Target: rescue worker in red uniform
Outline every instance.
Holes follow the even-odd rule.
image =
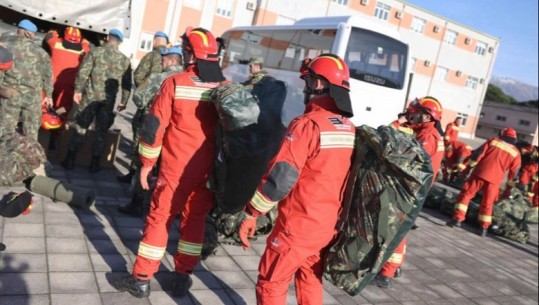
[[[420,99],[416,99],[409,105],[407,113],[401,116],[390,125],[399,130],[413,135],[423,147],[431,159],[433,171],[433,184],[436,179],[436,176],[440,169],[444,153],[443,131],[440,123],[442,114],[442,107],[440,102],[434,97],[427,96]],[[376,285],[381,288],[392,288],[391,279],[401,275],[401,267],[405,259],[407,239],[405,237],[382,268],[375,278]]]
[[[461,117],[457,117],[454,121],[447,124],[446,126],[444,140],[446,146],[447,146],[458,139],[458,135],[460,130],[460,126],[462,122],[462,118]]]
[[[523,191],[527,193],[531,190],[532,179],[537,173],[539,169],[538,158],[539,160],[539,150],[534,145],[530,145],[525,147],[520,150],[522,159],[522,167],[519,174],[518,183],[518,187]]]
[[[213,35],[205,29],[188,27],[182,37],[185,72],[173,75],[165,80],[149,111],[140,132],[139,154],[142,165],[140,176],[140,183],[144,189],[148,189],[148,175],[161,153],[161,160],[158,177],[149,212],[133,269],[133,274],[113,280],[112,285],[121,291],[127,291],[137,298],[148,297],[150,293],[150,280],[158,269],[160,262],[166,251],[169,230],[174,220],[181,214],[180,229],[181,234],[174,260],[173,284],[172,295],[181,297],[186,295],[192,283],[191,275],[200,258],[204,235],[206,216],[213,206],[213,194],[206,186],[207,179],[213,168],[213,164],[216,153],[216,129],[218,122],[218,115],[213,104],[208,102],[210,90],[216,87],[225,80],[219,64],[217,43]]]
[[[348,118],[353,115],[349,93],[349,71],[345,62],[338,56],[331,54],[322,54],[313,59],[305,59],[300,71],[300,77],[306,82],[304,91],[306,107],[304,114],[296,118],[290,123],[279,151],[271,162],[254,195],[244,210],[246,218],[239,227],[239,235],[245,249],[250,246],[248,238],[253,236],[255,229],[257,216],[265,213],[278,204],[278,217],[272,233],[268,236],[266,249],[260,261],[256,293],[258,305],[285,305],[289,284],[294,277],[298,304],[307,305],[322,305],[323,291],[322,285],[323,263],[321,257],[323,250],[336,235],[335,229],[345,186],[345,181],[350,168],[354,145],[355,128]]]
[[[465,220],[469,202],[480,189],[483,193],[479,213],[479,222],[481,227],[480,236],[485,237],[488,229],[491,224],[493,207],[498,198],[500,186],[504,178],[507,171],[509,171],[505,192],[509,193],[513,185],[513,180],[521,164],[520,153],[518,149],[514,146],[517,138],[517,134],[513,128],[504,128],[499,137],[491,138],[475,151],[470,159],[469,166],[473,168],[471,175],[465,183],[458,197],[453,217],[446,225],[450,227],[461,227],[461,222]]]
[[[472,147],[463,142],[459,141],[452,141],[450,145],[446,147],[444,159],[445,159],[444,165],[442,169],[443,177],[443,181],[448,182],[454,181],[457,177],[461,176],[466,168],[466,164],[468,159],[472,153]]]
[[[54,83],[53,97],[54,105],[54,109],[57,110],[62,107],[66,110],[61,116],[64,120],[73,106],[73,98],[75,87],[75,81],[78,69],[84,56],[90,49],[88,41],[82,39],[81,31],[77,28],[73,27],[66,27],[63,38],[59,37],[57,31],[51,31],[46,35],[45,40],[50,49]]]
[[[539,212],[539,178],[537,174],[533,177],[533,183],[531,189],[531,190],[528,194],[530,200],[532,204],[532,209],[531,207],[530,213],[535,215],[537,218],[537,216]]]

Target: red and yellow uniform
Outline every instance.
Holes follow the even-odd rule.
[[[456,123],[458,122],[450,122],[446,127],[445,132],[444,141],[446,145],[447,145],[455,141],[457,141],[460,128],[459,124]]]
[[[354,147],[355,127],[348,119],[341,115],[332,98],[325,96],[320,96],[307,103],[305,114],[292,121],[289,126],[280,150],[271,162],[267,172],[263,177],[256,192],[247,206],[247,210],[253,210],[257,213],[265,213],[279,203],[278,217],[274,228],[267,240],[267,247],[261,259],[256,290],[258,304],[285,304],[289,282],[295,277],[298,304],[322,304],[322,282],[323,264],[321,256],[323,250],[335,236],[335,230]]]
[[[458,221],[463,221],[465,218],[469,202],[479,190],[483,190],[483,195],[479,212],[479,223],[483,229],[487,229],[490,225],[492,221],[492,211],[494,203],[498,198],[499,189],[506,172],[509,171],[506,192],[512,187],[511,183],[515,177],[517,171],[521,163],[519,150],[515,146],[496,137],[489,140],[474,152],[474,154],[471,158],[469,165],[474,168],[469,179],[465,183],[461,192],[458,198],[453,218]]]
[[[210,90],[220,84],[204,82],[198,77],[198,72],[194,66],[189,66],[185,72],[171,76],[163,84],[151,107],[140,133],[139,155],[143,167],[152,167],[161,153],[160,170],[149,213],[133,270],[134,276],[141,280],[149,280],[157,270],[161,259],[165,253],[169,230],[174,219],[181,214],[180,228],[181,236],[174,259],[176,273],[191,274],[195,266],[199,261],[203,242],[206,216],[213,206],[213,194],[206,186],[206,181],[213,167],[213,162],[216,155],[216,137],[215,133],[218,121],[217,113],[212,103],[208,103]]]
[[[472,152],[472,147],[463,142],[458,141],[454,141],[446,148],[445,155],[445,162],[443,170],[443,181],[450,181],[454,179],[457,174],[463,172],[466,168],[466,163],[467,159],[471,156]]]
[[[51,52],[51,62],[52,66],[54,83],[53,100],[55,109],[63,107],[66,109],[66,115],[72,107],[75,85],[75,81],[79,67],[85,54],[90,50],[88,42],[85,39],[77,43],[67,41],[59,37],[57,33],[53,31],[48,33],[45,39],[48,46]],[[78,35],[80,38],[80,30],[75,28],[69,28],[65,31],[78,31]],[[72,33],[76,35],[77,33]]]

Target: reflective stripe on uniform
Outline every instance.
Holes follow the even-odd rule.
[[[146,244],[142,242],[140,242],[137,255],[148,259],[155,260],[161,260],[165,253],[166,248],[164,247],[158,247]]]
[[[490,142],[492,143],[492,146],[496,147],[510,154],[512,157],[516,157],[518,155],[518,151],[512,146],[504,142],[494,140],[494,141]]]
[[[457,166],[457,168],[458,168],[462,170],[464,170],[466,168],[465,164],[461,163],[460,162]]]
[[[393,253],[389,259],[388,262],[394,263],[397,264],[401,264],[403,260],[403,254]]]
[[[175,89],[175,99],[189,100],[198,101],[210,101],[210,96],[211,90],[207,88],[200,88],[188,86],[176,86]]]
[[[488,215],[479,214],[479,217],[478,218],[480,222],[491,223],[492,221],[492,216]]]
[[[202,244],[194,243],[192,243],[180,240],[177,249],[178,253],[181,253],[192,256],[198,256],[201,254],[202,248]]]
[[[477,162],[472,160],[472,161],[469,162],[470,167],[475,167],[477,164]]]
[[[144,145],[142,142],[139,142],[139,147],[138,151],[140,155],[146,158],[152,159],[153,158],[157,158],[159,155],[161,151],[162,146],[156,147],[152,147]]]
[[[462,212],[466,213],[468,208],[468,205],[466,205],[462,203],[458,203],[455,205],[455,209],[458,210],[462,211]]]
[[[267,212],[277,204],[277,202],[276,201],[272,201],[267,199],[257,190],[251,200],[250,204],[257,210],[263,213]]]
[[[452,129],[458,131],[461,129],[457,126],[456,125],[452,125],[451,128]]]
[[[343,132],[321,132],[320,137],[320,149],[335,148],[353,148],[354,146],[355,135],[353,133]]]
[[[444,142],[442,141],[438,141],[437,146],[437,150],[438,152],[443,151],[441,152],[445,151],[444,144]]]
[[[410,135],[413,135],[414,133],[413,129],[408,127],[399,126],[398,129],[400,131]]]

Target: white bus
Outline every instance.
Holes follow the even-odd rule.
[[[401,40],[396,30],[376,23],[366,18],[357,16],[303,18],[292,25],[235,27],[225,32],[222,36],[225,48],[222,60],[225,76],[233,82],[241,82],[246,80],[249,72],[247,62],[251,56],[262,56],[264,60],[264,69],[273,76],[288,83],[288,92],[283,116],[285,123],[304,112],[303,93],[304,82],[298,78],[302,60],[307,57],[312,58],[320,54],[330,52],[338,55],[346,61],[350,70],[351,97],[354,113],[352,120],[356,125],[368,125],[374,127],[389,123],[397,118],[397,114],[403,111],[406,103],[409,78],[408,72],[409,60],[409,46]]]

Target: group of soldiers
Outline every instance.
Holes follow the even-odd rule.
[[[134,73],[135,90],[133,98],[137,111],[132,121],[134,149],[129,173],[117,178],[122,182],[136,182],[132,202],[120,208],[120,212],[136,216],[148,214],[132,273],[112,280],[113,286],[138,298],[150,296],[150,282],[166,252],[169,230],[174,220],[180,215],[180,235],[171,279],[173,296],[185,297],[192,284],[191,275],[200,258],[204,239],[205,219],[213,207],[214,195],[207,185],[219,150],[216,131],[219,123],[219,114],[210,100],[210,91],[227,82],[219,65],[219,46],[212,33],[203,28],[188,27],[181,38],[182,46],[171,46],[165,32],[154,33],[154,50],[143,57]],[[305,82],[304,90],[306,105],[305,114],[294,119],[288,127],[281,144],[250,200],[246,204],[238,234],[245,249],[251,246],[249,240],[255,230],[257,217],[278,206],[279,214],[260,263],[256,293],[259,304],[285,304],[290,280],[295,279],[297,299],[312,304],[322,304],[323,250],[334,237],[344,188],[354,148],[355,128],[349,119],[353,114],[349,91],[349,72],[345,60],[330,53],[304,60],[298,76]],[[0,136],[17,132],[36,139],[43,107],[57,109],[65,107],[65,120],[73,120],[74,133],[61,166],[73,170],[76,156],[89,126],[95,120],[96,140],[93,146],[90,171],[97,172],[105,146],[105,136],[114,119],[114,110],[123,111],[131,94],[132,76],[130,60],[117,49],[124,39],[122,31],[111,29],[103,46],[90,47],[76,28],[67,27],[61,39],[55,31],[46,35],[51,55],[33,42],[37,28],[29,19],[18,23],[17,34],[0,40],[13,55],[14,66],[0,74]],[[466,172],[470,175],[463,187],[450,226],[459,226],[465,215],[468,202],[478,190],[483,189],[480,216],[483,237],[491,222],[492,208],[505,173],[509,170],[508,191],[521,163],[521,154],[516,146],[517,134],[509,127],[474,151],[458,142],[459,119],[442,131],[441,124],[442,104],[432,96],[412,101],[407,111],[390,125],[414,136],[431,157],[435,175],[440,170],[445,154],[444,179],[451,179],[455,173]],[[376,281],[380,287],[391,288],[390,278],[400,275],[400,266],[404,261],[406,243],[405,238],[390,260],[382,269]],[[250,62],[250,77],[244,84],[255,86],[268,75],[263,69],[263,57],[253,57]],[[528,190],[537,196],[537,166],[531,167],[522,183],[536,182]],[[537,148],[529,152],[531,160],[537,163]],[[120,90],[122,99],[116,106],[116,96]],[[55,57],[64,60],[62,65],[55,65]],[[150,198],[151,203],[145,208],[144,198]],[[67,54],[74,55],[70,61],[65,60]]]

